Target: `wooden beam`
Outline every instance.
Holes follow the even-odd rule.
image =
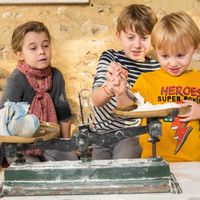
[[[89,3],[89,0],[0,0],[0,4],[82,4]]]

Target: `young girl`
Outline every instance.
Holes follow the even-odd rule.
[[[30,113],[34,114],[42,121],[56,123],[60,123],[61,137],[65,138],[70,136],[70,122],[71,112],[66,98],[65,89],[65,83],[61,72],[57,69],[51,66],[51,52],[50,35],[48,29],[43,23],[35,21],[30,21],[21,25],[14,30],[11,43],[14,52],[18,58],[18,63],[15,69],[7,80],[7,83],[0,102],[0,107],[2,108],[7,100],[15,102],[28,102],[30,105]],[[33,150],[25,152],[31,154],[32,160],[56,160],[77,159],[73,151],[69,153],[56,151],[44,150]]]

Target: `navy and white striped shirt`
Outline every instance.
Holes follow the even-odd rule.
[[[127,71],[128,69],[128,85],[132,87],[134,84],[139,75],[143,73],[153,71],[160,68],[160,66],[158,62],[147,57],[145,62],[141,62],[132,60],[126,57],[124,51],[115,51],[111,49],[102,53],[102,54],[99,60],[93,84],[93,91],[97,88],[102,86],[106,80],[107,65],[108,66],[112,61],[119,62]],[[99,107],[95,107],[94,105],[94,129],[100,132],[102,132],[119,129],[119,128],[123,128],[131,125],[132,126],[138,126],[140,122],[140,120],[132,120],[130,121],[116,117],[113,117],[112,109],[116,108],[116,98],[112,97],[109,102],[105,104],[106,105]]]

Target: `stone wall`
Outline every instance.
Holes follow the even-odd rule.
[[[190,14],[200,27],[200,0],[132,0],[128,0],[124,1],[120,0],[90,0],[90,4],[74,5],[69,4],[43,5],[0,5],[0,64],[1,72],[5,74],[10,72],[14,69],[16,61],[15,57],[12,53],[10,46],[10,41],[12,33],[15,27],[29,20],[34,20],[43,21],[49,29],[52,37],[53,57],[52,64],[58,68],[63,72],[66,82],[66,89],[71,108],[74,114],[79,113],[78,96],[78,91],[82,88],[91,88],[93,78],[96,68],[98,58],[102,51],[111,48],[120,48],[116,39],[115,34],[116,21],[118,13],[121,11],[122,7],[126,6],[132,3],[138,3],[145,4],[152,7],[160,18],[165,13],[174,11],[183,10]],[[200,53],[195,55],[193,65],[197,70],[200,65]],[[3,74],[1,77],[5,77]]]

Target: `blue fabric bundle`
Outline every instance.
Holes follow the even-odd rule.
[[[29,104],[25,102],[18,102],[18,103],[6,101],[2,109],[0,109],[0,135],[7,136],[15,136],[28,137],[32,137],[36,132],[40,126],[40,122],[37,116],[28,113],[29,111]]]

